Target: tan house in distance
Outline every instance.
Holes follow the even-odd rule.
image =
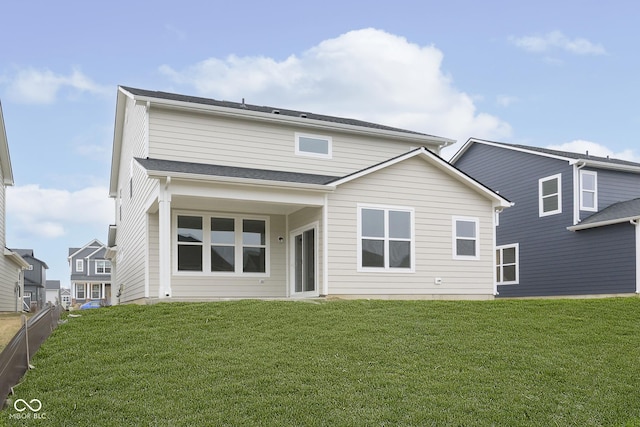
[[[448,298],[489,299],[495,296],[495,213],[511,205],[509,201],[450,165],[437,154],[453,140],[357,120],[268,107],[124,87],[118,87],[110,187],[110,196],[116,200],[116,221],[109,231],[107,258],[111,258],[114,302],[189,301],[229,298],[295,298],[329,296],[349,298]]]

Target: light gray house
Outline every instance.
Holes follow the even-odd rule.
[[[497,272],[499,296],[550,296],[635,294],[640,291],[640,163],[593,156],[586,153],[576,153],[475,139],[470,139],[451,160],[457,167],[486,184],[514,202],[515,206],[500,214],[497,229]]]
[[[28,267],[24,270],[24,309],[34,312],[43,308],[46,302],[46,272],[48,265],[43,261],[35,257],[33,249],[13,249],[13,251],[19,255],[28,263]]]
[[[268,107],[124,87],[118,88],[110,187],[110,196],[116,200],[116,221],[109,231],[109,257],[113,262],[112,281],[120,302],[167,300],[209,300],[219,298],[291,298],[323,296],[393,298],[493,298],[495,293],[494,226],[495,212],[510,206],[510,202],[438,157],[441,148],[454,142],[448,139],[357,120]]]
[[[71,305],[81,304],[92,300],[102,300],[105,305],[111,305],[111,263],[105,256],[107,251],[107,247],[97,239],[94,239],[82,247],[69,248],[68,260],[70,268],[71,296]]]
[[[1,103],[0,106],[0,248],[4,252],[0,258],[0,312],[15,312],[23,310],[24,280],[23,271],[30,265],[16,253],[6,247],[6,187],[14,185],[14,181],[4,121]]]
[[[62,301],[61,290],[61,285],[59,280],[47,280],[45,286],[46,284],[46,302],[55,305],[60,305]]]

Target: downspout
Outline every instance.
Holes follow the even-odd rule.
[[[635,219],[630,221],[631,224],[635,226],[636,256],[636,294],[640,294],[640,219]]]
[[[573,187],[574,191],[573,198],[573,210],[574,212],[573,225],[577,225],[581,221],[580,216],[580,180],[579,171],[586,166],[586,162],[579,162],[579,161],[573,164],[574,176],[574,180]]]
[[[497,217],[504,209],[501,207],[494,206],[494,213],[492,221],[493,223],[493,249],[492,253],[493,265],[492,272],[493,270],[493,295],[496,296],[500,293],[498,291],[497,274],[497,268],[496,270],[497,262],[496,254],[497,242]]]

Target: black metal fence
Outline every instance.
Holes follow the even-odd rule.
[[[29,368],[31,358],[57,326],[60,318],[61,311],[61,307],[48,305],[34,316],[27,320],[26,316],[22,316],[22,327],[0,354],[0,409],[3,409],[12,387],[16,385]]]

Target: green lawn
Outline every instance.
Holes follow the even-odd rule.
[[[251,301],[192,304],[131,305],[84,311],[58,328],[35,356],[32,369],[11,398],[42,401],[41,419],[17,419],[18,412],[11,406],[0,413],[0,425],[97,426],[101,425],[216,426],[274,425],[381,426],[411,425],[502,426],[640,426],[640,299],[634,298],[592,300],[509,300],[474,302],[398,301],[265,302]]]

